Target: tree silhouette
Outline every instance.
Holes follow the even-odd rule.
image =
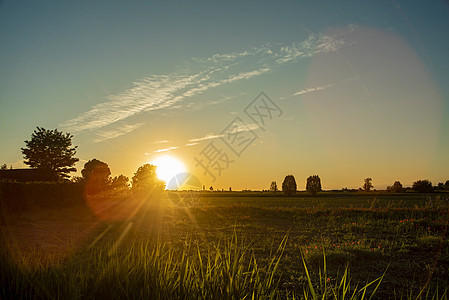
[[[387,191],[399,193],[403,191],[403,187],[401,183],[399,181],[395,181],[393,185],[394,186],[389,186],[387,187]]]
[[[284,179],[282,186],[282,191],[283,189],[284,194],[289,196],[295,194],[297,189],[296,181],[293,175],[287,175]]]
[[[156,166],[149,164],[145,164],[138,169],[132,178],[132,189],[139,191],[159,191],[164,190],[165,184],[162,180],[158,179],[156,173]]]
[[[272,181],[270,187],[270,191],[272,191],[275,196],[277,191],[278,190],[276,181]]]
[[[364,191],[369,192],[373,186],[372,182],[372,178],[365,178],[364,181],[363,190],[366,190]]]
[[[86,191],[89,193],[96,193],[107,189],[110,185],[110,178],[111,172],[109,168],[108,164],[94,158],[86,163],[85,162],[84,168],[81,172],[83,178],[86,184]]]
[[[419,180],[413,183],[412,188],[415,191],[421,193],[429,193],[433,192],[433,189],[432,184],[429,180],[425,179],[426,180]]]
[[[79,159],[74,157],[77,146],[72,147],[72,135],[58,130],[47,130],[41,127],[38,127],[33,133],[30,140],[25,141],[26,147],[21,149],[24,156],[24,163],[32,168],[41,170],[46,177],[45,180],[57,180],[61,178],[68,178],[67,172],[68,173],[76,171],[76,168],[73,167],[75,163],[79,161]]]
[[[129,178],[121,174],[121,175],[114,177],[111,181],[111,187],[115,190],[121,191],[129,189]]]
[[[0,170],[7,170],[7,165],[6,164],[2,164],[0,167]]]
[[[321,185],[321,181],[319,176],[317,175],[312,175],[307,178],[306,188],[307,192],[311,193],[313,196],[317,194],[316,193],[321,191],[322,190]]]

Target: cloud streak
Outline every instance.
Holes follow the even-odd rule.
[[[312,92],[321,91],[331,87],[335,86],[335,84],[326,84],[328,85],[319,86],[311,88],[304,89],[293,94],[295,96],[297,96],[310,93]]]
[[[194,142],[198,142],[208,140],[219,138],[225,136],[222,134],[216,134],[210,133],[204,136],[203,137],[190,139],[189,142],[194,143]]]
[[[344,46],[344,40],[337,36],[318,34],[311,33],[306,39],[299,43],[275,47],[267,44],[238,52],[220,54],[216,54],[206,59],[193,59],[197,64],[199,71],[195,72],[187,71],[183,73],[174,73],[163,75],[155,75],[136,80],[129,88],[115,94],[107,96],[104,101],[93,106],[87,111],[59,125],[64,129],[71,132],[78,132],[88,130],[103,130],[98,133],[97,142],[116,137],[130,132],[136,129],[136,124],[120,129],[114,128],[109,130],[103,129],[130,118],[140,113],[183,106],[186,99],[190,98],[220,86],[254,78],[265,74],[286,63],[293,63],[301,59],[307,58],[320,53],[327,53],[335,51]]]
[[[306,94],[310,93],[324,90],[341,84],[345,84],[349,82],[357,79],[359,77],[351,77],[339,83],[332,83],[320,86],[313,87],[311,88],[307,88],[294,93],[293,96],[297,96]]]
[[[166,148],[162,149],[160,149],[153,151],[156,153],[165,152],[177,149],[180,147],[173,146],[171,147]]]
[[[160,144],[167,143],[170,141],[166,140],[161,140],[153,142],[153,144]]]
[[[107,130],[100,130],[96,132],[96,138],[92,141],[96,143],[101,142],[121,136],[129,133],[135,130],[143,125],[145,123],[138,123],[136,124],[122,124],[119,126],[113,126],[115,127]]]
[[[225,137],[225,134],[219,134],[209,133],[202,137],[198,138],[193,138],[188,141],[190,142],[185,145],[186,146],[192,146],[198,144],[199,142],[211,140]],[[240,122],[235,122],[237,123],[233,123],[237,126],[237,132],[241,132],[252,131],[259,129],[261,126],[258,124],[247,124]]]
[[[192,143],[188,143],[184,145],[188,147],[194,146],[198,144],[199,143],[196,142]]]

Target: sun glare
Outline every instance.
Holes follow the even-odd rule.
[[[174,157],[170,156],[161,156],[152,161],[151,164],[157,166],[157,170],[156,171],[157,177],[167,183],[175,176],[178,174],[187,172],[186,171],[186,169],[184,165],[181,161]]]

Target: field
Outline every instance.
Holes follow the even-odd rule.
[[[17,211],[2,208],[1,284],[0,299],[40,298],[72,299],[87,298],[142,298],[165,299],[176,298],[199,299],[224,298],[228,299],[254,298],[295,299],[320,297],[344,299],[348,298],[397,299],[447,299],[449,284],[449,243],[446,238],[449,216],[449,200],[447,194],[440,195],[324,192],[314,197],[300,193],[293,197],[254,192],[168,192],[154,195],[105,195],[86,198],[83,204],[58,209],[31,207]]]

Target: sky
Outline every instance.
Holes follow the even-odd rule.
[[[319,174],[324,189],[359,188],[366,177],[372,177],[374,188],[382,189],[398,180],[406,187],[419,179],[430,179],[434,185],[449,179],[449,6],[447,1],[85,1],[3,1],[0,6],[0,162],[18,168],[24,167],[21,148],[37,126],[73,133],[79,161],[76,166],[78,177],[86,161],[96,158],[108,164],[114,177],[121,174],[131,178],[138,167],[164,156],[177,157],[202,185],[219,189],[268,189],[273,180],[280,186],[286,174],[294,174],[299,188],[304,190],[307,176]]]

